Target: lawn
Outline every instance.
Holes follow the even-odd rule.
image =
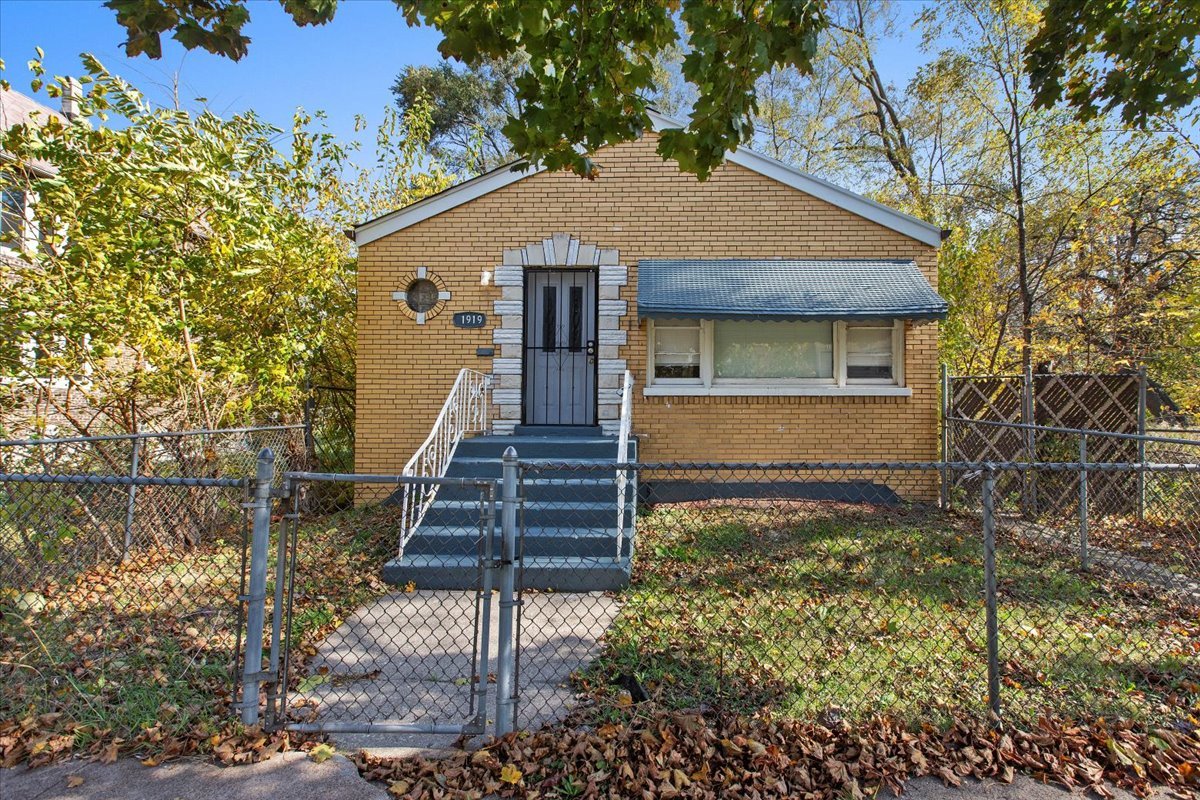
[[[228,531],[207,545],[186,550],[142,552],[122,564],[92,567],[59,581],[47,580],[32,586],[0,588],[0,682],[0,761],[6,766],[81,750],[105,757],[135,751],[151,760],[192,752],[212,752],[228,757],[248,742],[230,709],[242,561],[240,531]],[[362,512],[348,512],[306,524],[300,533],[292,644],[299,659],[364,601],[385,591],[376,569],[382,552],[391,548],[388,525],[378,522],[379,511],[368,520]]]
[[[584,677],[594,685],[635,680],[670,708],[714,707],[743,712],[767,708],[780,717],[854,719],[882,712],[913,720],[943,722],[959,712],[986,713],[987,698],[983,556],[978,521],[927,510],[793,501],[722,502],[659,505],[640,516],[634,582],[608,638],[604,655]],[[1140,720],[1179,718],[1196,703],[1200,669],[1200,620],[1195,609],[1098,572],[1082,573],[1067,557],[1035,549],[1027,543],[1001,539],[998,552],[999,606],[1004,710],[1009,720],[1027,722],[1046,711],[1079,716],[1105,715]]]
[[[621,707],[617,684],[639,683],[664,707],[753,712],[768,708],[775,716],[826,721],[860,719],[882,711],[909,720],[945,722],[961,712],[986,711],[986,668],[981,545],[976,521],[919,509],[792,501],[724,502],[653,506],[640,515],[634,579],[598,660],[580,677],[590,685],[607,687]],[[81,750],[104,756],[135,751],[154,760],[187,752],[214,752],[223,757],[248,744],[229,707],[241,559],[239,530],[188,551],[146,551],[122,565],[90,568],[67,579],[6,591],[0,601],[0,761],[12,764]],[[1080,572],[1070,556],[1041,551],[1024,542],[1002,538],[998,555],[1004,703],[1010,721],[1029,721],[1043,711],[1163,722],[1195,713],[1200,672],[1200,620],[1197,609],[1105,574]],[[377,567],[394,545],[394,509],[374,508],[309,519],[300,530],[293,646],[300,660],[362,603],[385,592]]]

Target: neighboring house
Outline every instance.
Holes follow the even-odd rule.
[[[38,369],[39,360],[45,344],[28,342],[5,342],[0,353],[0,382],[11,390],[3,396],[4,422],[9,433],[29,433],[36,430],[45,435],[54,435],[62,429],[54,409],[66,404],[64,393],[69,383],[66,378],[46,375]],[[53,165],[40,160],[16,165],[12,156],[0,147],[0,286],[17,270],[31,268],[27,256],[42,244],[42,237],[35,211],[37,196],[30,185],[35,179],[55,176],[57,172]],[[60,113],[17,91],[0,88],[0,135],[17,125],[40,126],[53,118],[66,125],[76,112],[78,84],[73,82],[74,91],[64,92]]]
[[[28,185],[31,178],[48,177],[55,174],[54,166],[44,162],[35,161],[21,166],[20,170],[7,169],[0,173],[0,263],[11,265],[20,264],[20,252],[39,245],[40,239],[37,222],[33,209],[37,198]],[[74,112],[76,100],[68,93],[64,93],[62,113],[43,105],[32,98],[10,89],[0,88],[0,135],[17,125],[40,126],[53,117],[65,124]],[[0,147],[0,164],[12,165],[12,157]]]
[[[746,149],[739,149],[704,183],[682,172],[655,152],[656,133],[594,154],[603,174],[593,182],[565,173],[501,168],[355,228],[359,252],[356,470],[369,473],[397,473],[425,440],[461,367],[493,375],[492,433],[581,432],[617,433],[623,373],[633,374],[632,427],[643,461],[937,460],[938,454],[938,323],[948,309],[935,290],[940,229]],[[456,311],[486,314],[482,328],[456,326]],[[655,115],[656,127],[676,124]]]

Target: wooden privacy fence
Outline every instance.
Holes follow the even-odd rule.
[[[1145,461],[1145,443],[1133,437],[1095,435],[1081,436],[1064,429],[1144,436],[1146,432],[1147,378],[1144,368],[1134,372],[1110,374],[1026,374],[1002,376],[952,376],[942,371],[943,457],[946,461],[1140,463]],[[1038,515],[1052,509],[1061,513],[1072,507],[1078,495],[1078,475],[1067,472],[1039,474],[1032,473],[1011,474],[1006,485],[996,487],[1004,493],[1021,492],[1023,512]],[[1090,489],[1096,508],[1109,513],[1143,515],[1144,479],[1140,473],[1109,472],[1093,475]],[[955,487],[974,489],[972,476],[947,476],[948,491]]]

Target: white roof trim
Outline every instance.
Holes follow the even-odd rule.
[[[534,174],[544,171],[545,167],[529,167],[515,171],[512,164],[507,164],[380,217],[354,227],[354,241],[359,245],[369,243],[437,215]]]
[[[939,227],[881,204],[789,166],[777,160],[743,147],[727,153],[727,159],[732,162],[935,248],[940,247],[943,235]],[[544,170],[541,166],[514,170],[510,163],[403,208],[357,226],[354,230],[354,241],[360,245],[369,243]],[[685,124],[650,109],[649,113],[655,132],[667,128],[683,128]]]

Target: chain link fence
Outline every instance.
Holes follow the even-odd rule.
[[[117,740],[165,749],[197,747],[218,730],[226,715],[220,709],[232,696],[241,604],[247,498],[257,452],[267,446],[279,453],[279,474],[303,448],[299,427],[268,428],[0,442],[0,635],[6,655],[0,661],[0,724],[15,752],[5,752],[5,759],[46,757],[59,750],[106,746]]]
[[[996,540],[999,671],[1006,711],[1029,709],[1027,717],[1048,710],[1072,716],[1102,716],[1177,726],[1194,717],[1200,705],[1200,563],[1195,546],[1200,530],[1192,501],[1200,487],[1200,465],[1053,464],[998,467],[986,475],[994,483],[993,500]],[[1042,491],[1034,509],[1026,501],[1030,485],[1040,489],[1043,483],[1075,490],[1072,498],[1063,490],[1059,506],[1047,505]],[[1110,491],[1094,496],[1090,487],[1097,482],[1102,486],[1124,485],[1134,498]],[[1139,482],[1144,485],[1141,501],[1136,501]]]
[[[1093,541],[1129,556],[1195,575],[1200,569],[1200,495],[1200,486],[1192,476],[1159,467],[1200,463],[1200,439],[1178,432],[1142,436],[1096,431],[1002,423],[950,417],[947,421],[947,448],[953,458],[982,448],[981,442],[1027,458],[997,459],[1050,465],[1043,468],[1017,471],[1001,470],[997,475],[997,491],[1011,502],[1019,502],[1023,518],[1058,526],[1065,518],[1081,519],[1080,502],[1087,504],[1086,516]],[[979,475],[951,472],[946,475],[946,503],[951,505],[963,499],[969,502],[979,492]],[[1054,465],[1078,465],[1072,469],[1056,469]]]
[[[188,551],[208,544],[219,534],[240,523],[243,498],[237,489],[207,485],[156,485],[134,479],[230,479],[241,482],[253,476],[256,455],[264,446],[276,452],[281,473],[303,455],[302,427],[296,426],[273,427],[80,438],[11,440],[0,441],[0,479],[3,505],[0,511],[3,538],[0,542],[0,581],[5,588],[33,587],[40,582],[60,581],[99,565],[119,563],[133,555],[148,551]],[[52,476],[97,475],[132,479],[120,485],[88,486],[57,480],[18,482],[7,477],[24,475]]]
[[[1084,468],[1066,461],[1035,464],[968,464],[630,465],[621,471],[637,484],[638,512],[630,537],[633,561],[609,548],[617,536],[616,476],[611,466],[553,463],[523,463],[524,514],[553,512],[556,530],[526,524],[523,533],[524,572],[548,566],[536,550],[539,537],[557,536],[567,545],[559,557],[560,586],[584,581],[598,570],[628,570],[627,589],[568,595],[525,589],[521,597],[519,701],[521,723],[565,714],[561,694],[535,686],[543,660],[526,637],[590,631],[568,687],[589,697],[588,714],[603,721],[648,701],[680,709],[710,709],[816,719],[829,723],[887,714],[915,722],[946,722],[957,715],[985,715],[999,707],[1007,720],[1032,725],[1040,715],[1108,716],[1181,725],[1195,711],[1200,685],[1200,595],[1192,543],[1200,526],[1186,501],[1200,487],[1200,466],[1105,464]],[[1080,482],[1147,480],[1140,531],[1162,544],[1154,561],[1144,557],[1140,538],[1107,535],[1136,516],[1136,509],[1113,492],[1080,506]],[[1022,504],[1029,481],[1045,486],[1072,485],[1072,493],[1042,491],[1036,516]],[[940,482],[948,475],[958,488],[951,509],[940,503]]]
[[[838,724],[884,714],[916,724],[1001,713],[1007,721],[1032,725],[1044,713],[1180,726],[1200,710],[1200,588],[1195,549],[1200,465],[1191,461],[1097,462],[1066,458],[1027,463],[661,464],[525,461],[478,476],[439,479],[301,472],[289,469],[290,438],[292,429],[210,436],[207,448],[171,443],[197,461],[151,455],[126,474],[116,474],[114,452],[13,444],[2,452],[4,641],[13,655],[1,664],[0,724],[57,715],[49,727],[70,740],[204,741],[230,719],[238,654],[244,652],[242,717],[296,730],[475,734],[511,714],[518,729],[566,720],[602,726],[652,707],[774,715]],[[404,488],[417,480],[438,489],[414,536],[399,542]],[[280,455],[254,483],[253,451],[266,443]],[[246,643],[237,641],[244,600],[248,611]]]

